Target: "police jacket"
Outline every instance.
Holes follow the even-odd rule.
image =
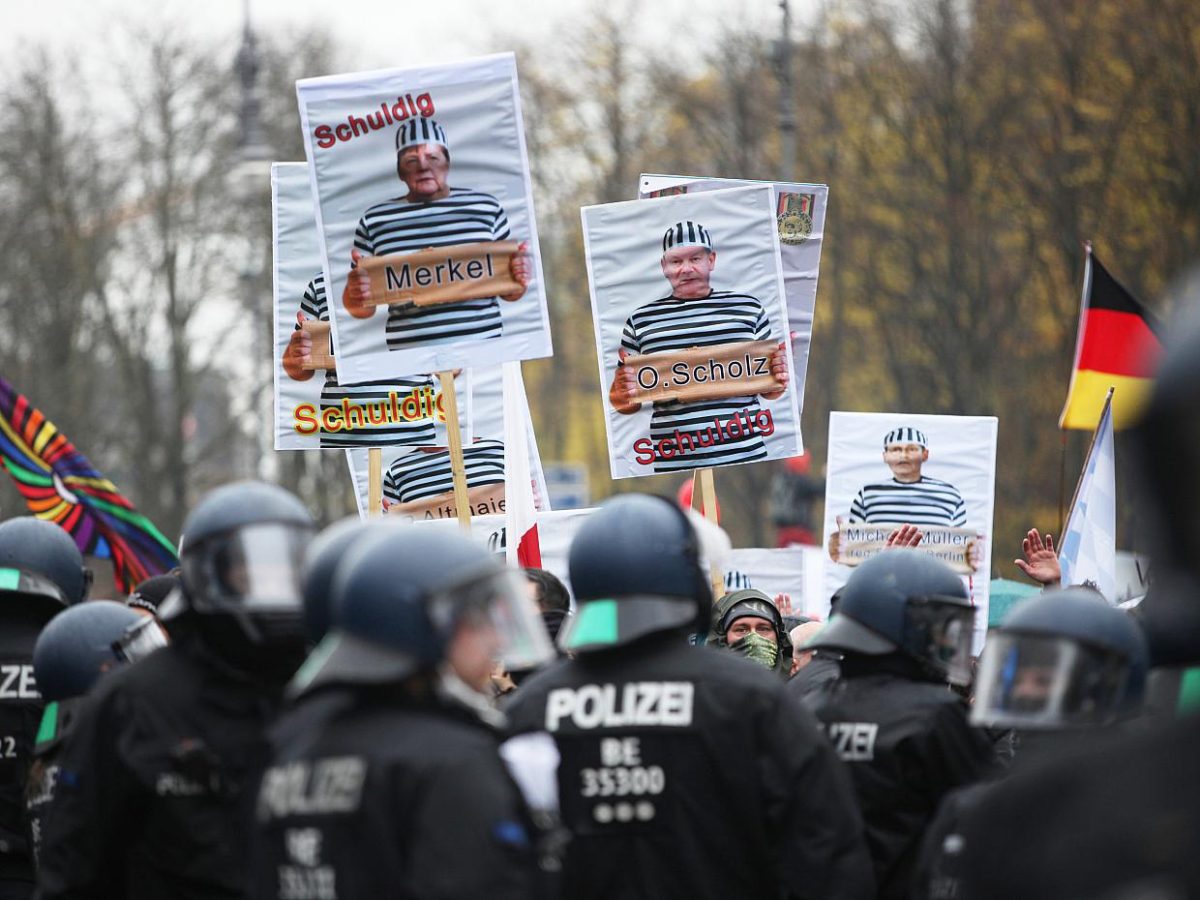
[[[537,869],[531,828],[521,795],[498,754],[499,735],[468,710],[432,698],[410,698],[399,685],[373,687],[327,686],[301,697],[275,730],[275,758],[265,773],[257,799],[253,876],[257,900],[329,897],[339,900],[471,900],[527,900],[536,896]]]
[[[572,834],[563,867],[563,895],[574,900],[646,898],[864,898],[874,896],[860,820],[845,773],[808,713],[785,693],[785,683],[762,667],[725,651],[689,646],[680,635],[668,633],[556,663],[521,686],[507,706],[513,729],[544,729],[554,735],[560,751],[559,790],[563,821]]]
[[[874,658],[848,653],[842,663],[842,678],[827,689],[805,699],[823,725],[838,754],[849,767],[866,828],[866,834],[881,898],[905,898],[924,830],[931,821],[943,796],[954,788],[980,780],[989,772],[995,755],[987,736],[968,725],[966,704],[945,685],[921,680],[916,665],[900,657]]]
[[[41,898],[120,898],[130,900],[247,897],[244,885],[253,790],[268,757],[267,725],[278,707],[278,690],[253,681],[214,656],[192,633],[183,632],[173,644],[103,678],[81,704],[61,748],[54,806],[43,825],[38,881]]]
[[[17,879],[33,880],[32,860],[27,838],[24,810],[25,787],[34,740],[43,711],[43,701],[37,687],[32,668],[33,647],[46,616],[7,608],[0,620],[0,880]]]
[[[58,770],[58,757],[66,731],[69,727],[74,711],[82,701],[77,697],[47,704],[32,753],[32,760],[26,786],[25,798],[28,841],[32,860],[36,866],[39,855],[43,826],[54,800]]]

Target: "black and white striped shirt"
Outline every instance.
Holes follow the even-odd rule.
[[[626,321],[621,345],[630,355],[677,350],[735,342],[771,339],[771,326],[761,302],[752,296],[728,291],[712,291],[707,298],[683,300],[670,296],[638,308]],[[667,472],[766,459],[767,453],[762,437],[743,427],[741,438],[714,427],[717,421],[723,426],[736,418],[753,420],[760,410],[757,396],[742,396],[709,401],[681,402],[674,400],[654,403],[649,434],[655,453],[654,472]],[[663,443],[677,454],[667,459],[660,453]]]
[[[391,464],[383,480],[383,496],[394,503],[406,503],[447,493],[453,490],[453,477],[448,448],[429,451],[422,449],[406,453]],[[483,486],[504,483],[504,443],[496,440],[480,440],[463,448],[464,467],[468,489]]]
[[[356,427],[334,432],[325,430],[323,415],[320,436],[320,448],[336,448],[386,446],[405,444],[429,445],[435,443],[436,437],[433,419],[428,417],[411,421],[386,421],[381,424],[371,424],[369,413],[374,413],[376,422],[384,419],[383,413],[392,411],[391,394],[395,391],[398,406],[415,391],[436,390],[432,377],[428,375],[340,386],[335,369],[327,369],[321,396],[321,410],[333,409],[340,413],[339,420],[345,419],[343,400],[364,409],[365,427]],[[306,318],[328,322],[329,314],[324,274],[320,272],[308,283],[299,308]]]
[[[965,504],[958,490],[947,482],[921,475],[918,482],[905,483],[894,480],[882,483],[865,485],[861,488],[852,504],[850,515],[851,522],[928,525],[966,527]]]
[[[369,208],[358,223],[354,245],[362,254],[379,256],[475,242],[507,240],[511,234],[506,214],[494,196],[478,191],[452,187],[447,198],[412,203],[400,197]],[[386,331],[388,350],[397,350],[420,344],[426,346],[499,337],[503,333],[498,297],[443,303],[422,308],[407,304],[389,306]]]

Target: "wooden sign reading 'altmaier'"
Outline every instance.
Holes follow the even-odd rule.
[[[939,559],[951,566],[958,574],[969,575],[978,569],[977,548],[980,537],[974,529],[943,526],[921,525],[922,540],[914,549]],[[889,535],[902,526],[899,524],[842,522],[839,529],[835,561],[843,565],[854,567],[883,551]]]
[[[332,370],[336,368],[331,346],[330,333],[330,325],[327,321],[307,320],[300,326],[310,337],[313,344],[309,361],[300,367],[304,370]]]
[[[485,298],[519,291],[523,286],[511,276],[510,261],[518,251],[519,243],[514,241],[474,242],[473,243],[423,250],[412,253],[363,258],[358,265],[371,276],[370,305],[413,304],[419,307],[466,300]]]
[[[675,400],[688,402],[769,393],[780,390],[782,386],[772,373],[771,366],[772,355],[778,348],[778,342],[765,340],[736,342],[678,351],[661,352],[627,357],[624,366],[633,368],[638,386],[637,400],[642,403]]]
[[[455,519],[459,515],[452,490],[418,500],[388,506],[387,510],[388,516],[399,516],[412,520]],[[505,510],[505,485],[501,483],[477,486],[468,489],[468,502],[472,516],[503,514]]]

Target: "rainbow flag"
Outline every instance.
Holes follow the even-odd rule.
[[[0,458],[33,515],[58,524],[70,534],[83,554],[111,560],[119,589],[127,593],[145,578],[166,572],[179,564],[173,546],[144,515],[120,494],[113,483],[99,474],[65,436],[5,380],[0,376]]]

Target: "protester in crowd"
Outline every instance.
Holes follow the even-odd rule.
[[[733,591],[721,598],[713,608],[712,622],[706,643],[711,646],[730,649],[776,673],[786,676],[791,669],[792,645],[781,615],[773,600],[764,592],[751,588]]]
[[[299,566],[314,526],[300,500],[276,486],[242,481],[210,492],[186,519],[181,553],[183,601],[168,622],[173,644],[101,681],[80,709],[60,751],[60,769],[54,813],[44,829],[38,881],[40,898],[123,898],[127,900],[173,897],[244,897],[250,801],[267,756],[266,728],[277,710],[284,685],[304,656]]]
[[[521,687],[508,707],[515,731],[546,728],[555,736],[562,758],[558,779],[564,822],[572,834],[563,869],[563,895],[580,900],[621,897],[702,898],[758,897],[833,898],[874,896],[860,821],[844,771],[808,714],[785,697],[781,681],[735,654],[688,646],[687,635],[708,629],[712,598],[697,536],[686,516],[671,501],[629,493],[607,501],[583,525],[569,548],[569,571],[578,609],[559,639],[574,656],[538,673]]]
[[[1026,575],[1043,586],[1045,590],[1057,588],[1061,582],[1061,571],[1052,533],[1045,533],[1044,540],[1037,528],[1031,528],[1022,542],[1023,558],[1014,559],[1014,564]]]
[[[1098,731],[1125,722],[1139,714],[1150,660],[1145,638],[1135,620],[1088,589],[1072,588],[1047,593],[1019,606],[1007,616],[1002,626],[989,631],[976,684],[971,723],[994,730],[1016,729],[1018,751],[1013,768],[1002,771],[1008,775],[1079,749],[1083,741],[1094,743]],[[987,798],[994,784],[984,782],[953,791],[943,800],[936,819],[926,833],[913,884],[913,896],[922,900],[949,897],[967,900],[961,867],[965,842],[960,821]]]
[[[973,613],[961,580],[948,566],[917,550],[889,550],[859,565],[843,588],[837,612],[822,631],[807,643],[810,648],[830,648],[843,654],[840,679],[829,688],[806,698],[851,773],[863,816],[880,898],[903,898],[907,894],[922,835],[943,796],[952,789],[981,779],[994,759],[990,741],[967,723],[967,705],[946,687],[948,682],[964,682],[969,678]]]
[[[822,629],[824,623],[812,620],[808,620],[797,624],[789,630],[789,636],[792,647],[792,653],[791,666],[789,674],[794,678],[799,671],[814,662],[815,650],[805,647],[806,642]]]
[[[570,612],[570,597],[566,587],[559,578],[547,570],[541,568],[525,567],[524,572],[533,593],[533,598],[552,641],[556,640],[563,623]]]
[[[41,632],[34,647],[33,666],[38,686],[46,705],[38,731],[26,790],[26,805],[31,854],[36,865],[43,823],[53,807],[59,768],[58,757],[64,735],[68,733],[80,700],[105,673],[143,658],[167,643],[166,635],[152,616],[140,614],[128,605],[106,600],[95,600],[68,608],[54,617]]]
[[[43,626],[65,607],[85,600],[90,584],[90,572],[85,568],[81,554],[71,537],[56,524],[31,517],[19,517],[0,523],[0,665],[5,676],[0,705],[0,816],[0,900],[24,900],[34,893],[33,859],[24,821],[24,792],[32,751],[43,710],[43,704],[31,663],[36,640]]]
[[[274,758],[262,780],[256,810],[257,846],[253,868],[255,898],[331,897],[368,900],[389,896],[421,898],[535,898],[539,889],[537,838],[531,813],[501,759],[497,727],[503,720],[484,696],[494,658],[522,668],[550,658],[551,650],[519,574],[509,572],[485,550],[460,537],[377,523],[337,567],[333,581],[331,629],[292,683],[293,703],[276,728]],[[553,744],[542,734],[552,764],[531,780],[553,786]]]

